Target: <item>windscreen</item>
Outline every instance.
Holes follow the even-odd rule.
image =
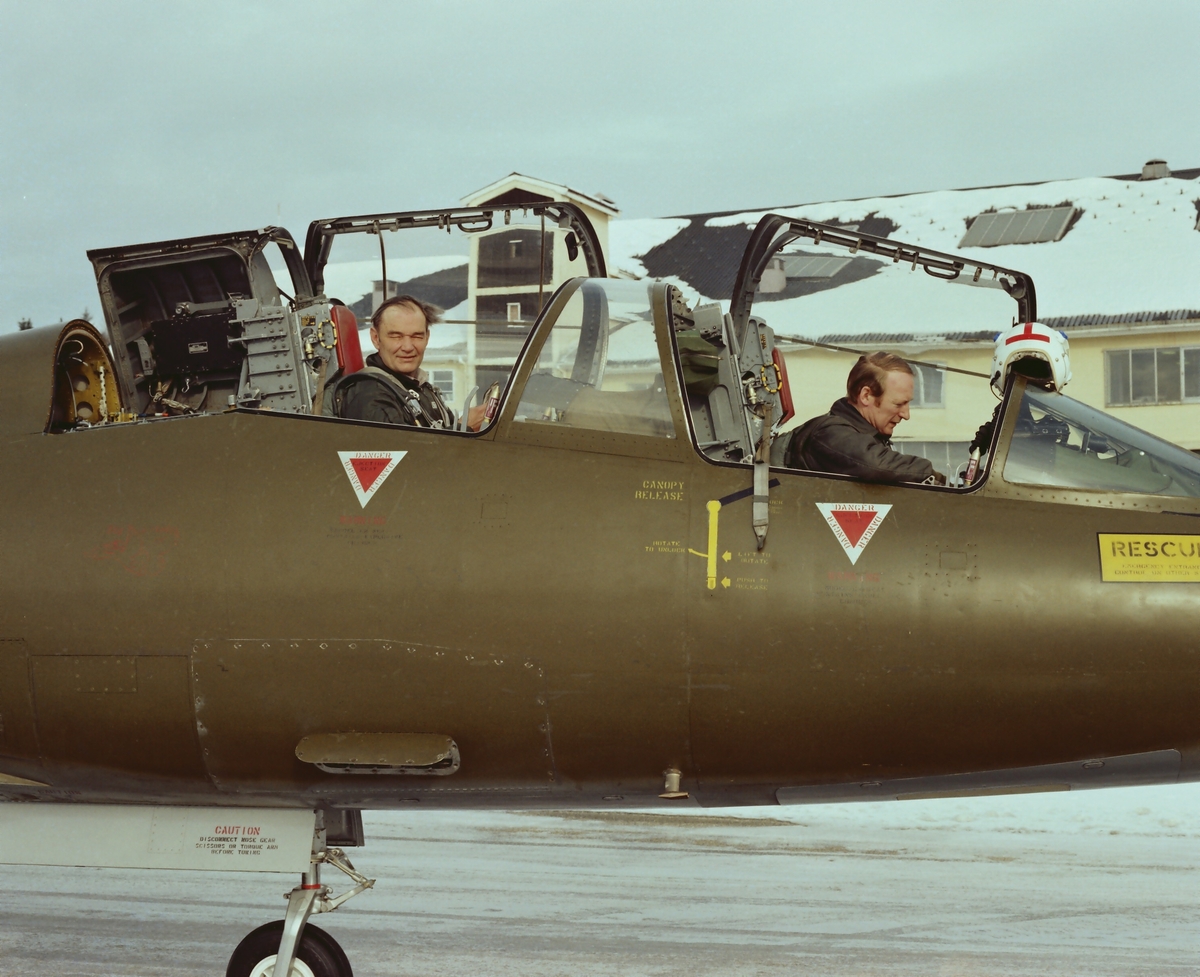
[[[556,319],[544,343],[536,365],[522,393],[515,419],[516,423],[542,423],[607,432],[675,437],[652,316],[649,286],[645,282],[587,279],[573,292]]]
[[[1020,484],[1153,495],[1200,497],[1200,459],[1190,452],[1063,395],[1027,386],[1019,404],[1017,419],[1003,474],[1006,481]]]

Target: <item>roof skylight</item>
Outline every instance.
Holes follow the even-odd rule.
[[[828,279],[833,277],[851,262],[852,258],[815,254],[797,254],[783,257],[784,269],[787,279]]]
[[[982,213],[973,219],[960,243],[959,247],[991,247],[1012,244],[1027,244],[1057,241],[1066,233],[1077,210],[1074,206],[1065,206],[1033,208],[1016,211],[1011,210]]]

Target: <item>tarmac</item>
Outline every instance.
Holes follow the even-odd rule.
[[[367,847],[349,851],[358,868],[379,881],[375,889],[315,921],[343,944],[358,977],[409,975],[489,977],[703,975],[1197,975],[1200,970],[1200,785],[948,800],[711,811],[682,810],[525,813],[367,812]],[[297,880],[279,875],[22,867],[6,869],[0,900],[0,974],[39,977],[119,975],[221,975],[234,945],[253,927],[282,916],[283,894]]]

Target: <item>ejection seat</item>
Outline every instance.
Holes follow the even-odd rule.
[[[313,401],[312,414],[322,414],[324,410],[324,399],[326,391],[342,376],[360,371],[365,366],[361,348],[358,320],[354,312],[339,300],[331,300],[330,313],[336,331],[336,340],[337,368],[331,376],[319,378],[317,395]]]

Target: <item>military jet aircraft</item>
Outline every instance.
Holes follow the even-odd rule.
[[[756,805],[1047,790],[1196,779],[1200,737],[1190,685],[1200,672],[1191,634],[1200,579],[1200,463],[1190,454],[1013,372],[977,474],[944,486],[876,483],[770,465],[771,437],[789,417],[791,390],[772,329],[755,307],[764,271],[798,242],[909,269],[928,291],[972,286],[1003,298],[1017,324],[1036,324],[1035,283],[1016,270],[783,215],[765,216],[749,239],[729,306],[690,304],[674,284],[607,278],[602,248],[585,214],[568,204],[536,202],[522,208],[568,236],[582,273],[548,295],[520,350],[494,420],[481,431],[396,427],[324,416],[319,406],[327,377],[362,365],[354,315],[323,292],[323,271],[335,238],[425,227],[480,234],[508,216],[502,207],[382,214],[314,222],[303,252],[281,228],[91,251],[109,336],[83,322],[0,337],[0,489],[7,504],[0,555],[0,781],[3,862],[281,869],[303,873],[283,920],[256,929],[232,955],[228,974],[349,976],[346,954],[308,919],[370,886],[341,848],[362,843],[361,809],[591,807],[646,804]],[[263,254],[270,244],[282,250],[292,288],[283,295]],[[340,897],[319,879],[321,866],[341,869],[356,884]]]

